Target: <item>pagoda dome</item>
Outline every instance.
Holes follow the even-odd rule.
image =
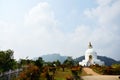
[[[86,54],[98,54],[92,49],[87,49],[85,53]]]
[[[89,60],[89,56],[93,57],[92,58],[92,59],[96,59],[97,57],[97,55],[96,50],[95,52],[90,42],[89,43],[88,48],[85,52],[85,56],[86,60]]]

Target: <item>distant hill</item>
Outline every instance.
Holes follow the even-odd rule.
[[[117,61],[111,58],[104,56],[97,56],[98,60],[99,58],[100,60],[105,62],[105,65],[109,66],[115,63],[120,63],[120,61]],[[79,62],[83,60],[84,59],[86,58],[83,56],[77,58],[74,60]]]
[[[49,54],[41,56],[45,62],[51,62],[59,60],[62,64],[67,58],[67,56],[62,56],[59,54],[55,54],[57,53],[53,54]]]
[[[62,56],[59,54],[55,53],[53,54],[49,54],[41,56],[45,62],[51,62],[59,60],[62,64],[65,60],[66,60],[68,56]],[[109,66],[113,64],[118,63],[120,64],[120,61],[117,61],[109,57],[103,56],[97,56],[98,60],[99,58],[100,60],[105,62],[105,65]],[[83,56],[81,56],[75,59],[74,60],[78,62],[82,61],[82,60],[86,58]],[[35,59],[37,59],[36,57]]]
[[[98,56],[98,60],[99,58],[100,60],[105,62],[105,65],[109,66],[116,63],[120,63],[120,62],[113,59],[109,57],[103,56]]]

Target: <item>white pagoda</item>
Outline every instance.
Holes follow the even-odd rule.
[[[79,62],[79,65],[84,66],[88,66],[97,64],[101,66],[104,65],[104,62],[98,59],[97,58],[97,54],[93,49],[92,44],[91,46],[91,42],[89,42],[88,48],[85,53],[85,60],[82,60],[82,62]]]

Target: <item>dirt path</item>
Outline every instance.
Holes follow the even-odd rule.
[[[87,68],[83,68],[83,69],[86,73],[88,75],[101,75],[97,73],[92,70],[93,69]]]
[[[82,76],[81,78],[84,80],[120,80],[118,77],[120,76],[112,75],[100,75],[98,76]]]
[[[84,80],[120,80],[118,77],[120,76],[120,75],[101,75],[93,71],[92,69],[88,68],[83,68],[83,70],[86,74],[86,76],[82,76],[80,77]]]

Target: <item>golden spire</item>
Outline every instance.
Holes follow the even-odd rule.
[[[93,48],[91,42],[90,41],[88,47],[89,49]]]

